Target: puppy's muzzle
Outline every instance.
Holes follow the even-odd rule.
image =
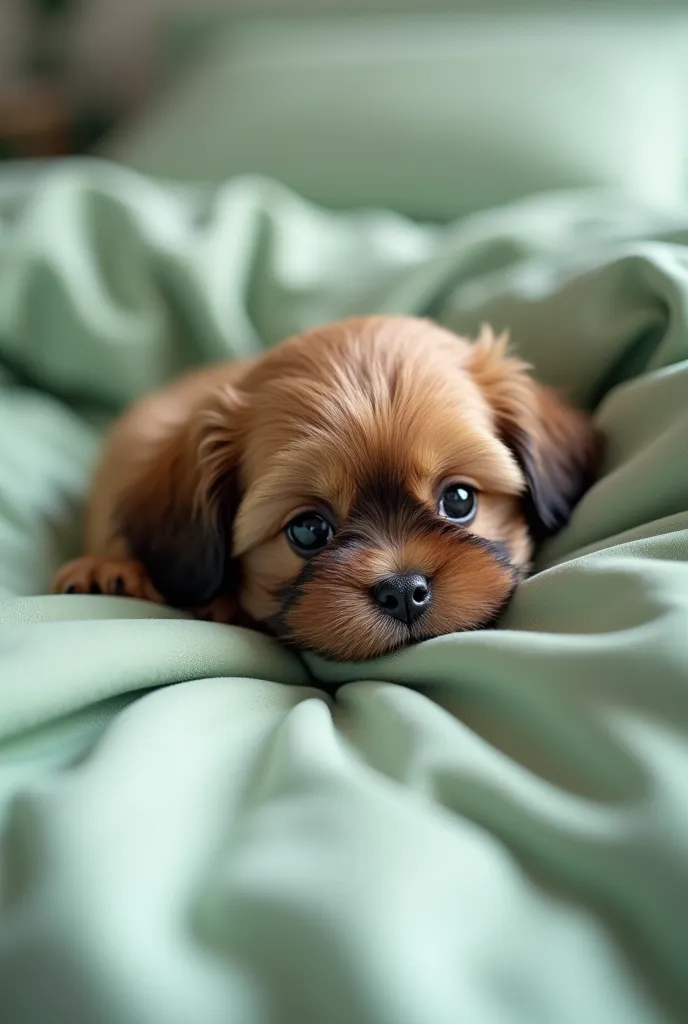
[[[391,576],[377,584],[371,590],[371,596],[376,604],[383,613],[410,626],[414,622],[430,607],[432,600],[430,583],[426,576],[418,573],[405,573]]]

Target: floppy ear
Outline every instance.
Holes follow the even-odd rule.
[[[552,389],[541,385],[531,377],[527,364],[508,354],[508,339],[506,335],[495,336],[490,327],[483,327],[469,355],[469,368],[495,413],[498,432],[515,456],[526,478],[525,510],[531,532],[539,539],[560,529],[569,519],[574,506],[593,481],[600,452],[600,436],[588,414],[569,405]]]
[[[229,554],[231,539],[228,535],[237,502],[236,468],[239,456],[239,422],[245,399],[233,387],[224,386],[205,398],[185,421],[174,426],[144,461],[134,484],[123,495],[117,511],[119,530],[127,541],[134,557],[143,563],[154,586],[171,605],[192,608],[206,604],[221,591],[225,591],[235,584]]]

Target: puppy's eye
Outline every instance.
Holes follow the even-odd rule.
[[[332,526],[324,516],[313,510],[300,512],[287,524],[285,532],[289,543],[295,552],[302,557],[309,557],[317,553],[325,547],[332,537],[334,532]]]
[[[456,523],[463,524],[469,523],[474,519],[477,512],[477,492],[471,485],[460,483],[451,483],[443,488],[438,504],[438,511],[440,515]]]

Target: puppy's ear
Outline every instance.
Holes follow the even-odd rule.
[[[231,386],[224,386],[203,399],[187,419],[171,428],[144,460],[135,483],[122,497],[117,512],[118,529],[127,541],[134,557],[144,565],[154,586],[171,605],[190,608],[207,604],[220,590],[227,591],[233,583],[229,551],[231,539],[228,535],[238,499],[236,473],[240,450],[240,424],[246,399]]]
[[[556,531],[566,524],[574,506],[593,481],[600,453],[600,436],[588,414],[569,405],[554,390],[540,384],[531,377],[527,364],[508,354],[508,339],[506,335],[495,336],[490,327],[483,327],[469,355],[468,367],[494,411],[500,436],[512,451],[526,478],[525,510],[531,531],[537,540]]]

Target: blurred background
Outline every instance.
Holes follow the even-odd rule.
[[[105,156],[155,176],[185,180],[217,180],[241,172],[275,176],[314,201],[338,207],[384,205],[418,218],[441,220],[545,189],[595,186],[619,188],[653,202],[682,201],[688,189],[688,9],[686,1],[592,3],[555,0],[231,0],[159,0],[0,0],[0,158],[4,161],[42,160],[82,153]]]

